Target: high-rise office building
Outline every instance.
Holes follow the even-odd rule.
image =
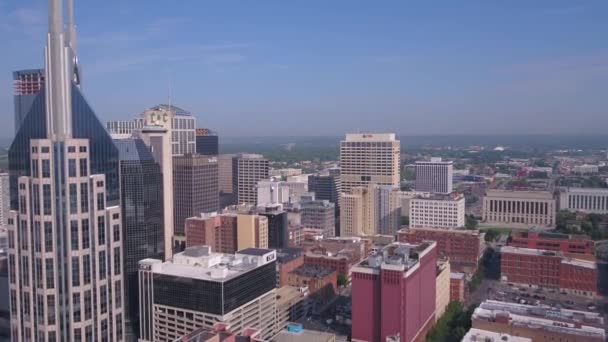
[[[316,200],[314,201],[309,201],[301,203],[301,225],[307,228],[319,229],[323,231],[323,237],[335,237],[335,205],[327,200]]]
[[[219,153],[219,139],[218,134],[214,132],[207,128],[196,128],[196,153],[203,155],[212,155],[217,156]]]
[[[415,190],[419,192],[424,192],[444,194],[450,194],[453,190],[453,163],[450,161],[444,161],[440,158],[431,158],[431,161],[416,161],[416,171]]]
[[[315,192],[315,199],[320,200],[326,200],[337,205],[339,204],[339,198],[341,191],[340,175],[320,174],[318,175],[310,175],[308,178],[308,192]]]
[[[257,187],[258,181],[269,178],[269,160],[258,154],[238,154],[232,160],[232,172],[233,192],[236,196],[236,202],[239,204],[251,204],[255,205],[257,202]]]
[[[289,186],[284,183],[286,182],[271,180],[259,180],[257,186],[257,205],[279,204],[286,203],[290,202],[290,190]]]
[[[372,255],[352,268],[352,341],[403,341],[407,342],[423,340],[426,333],[435,321],[436,289],[436,267],[437,259],[436,242],[426,241],[418,245],[396,243],[389,245],[382,251]]]
[[[410,216],[410,227],[415,228],[426,228],[449,229],[463,228],[465,225],[465,199],[463,195],[456,193],[446,195],[433,195],[428,197],[424,196],[416,196],[410,200]]]
[[[139,331],[138,324],[139,318],[138,307],[138,262],[143,259],[150,258],[162,259],[164,255],[163,206],[163,176],[160,166],[155,160],[149,149],[141,139],[130,138],[115,140],[115,144],[119,149],[120,163],[121,206],[124,256],[124,274],[126,329],[125,333],[128,339],[136,337]]]
[[[341,229],[340,236],[353,236],[383,234],[386,235],[394,235],[399,228],[401,212],[400,190],[391,186],[372,184],[366,186],[356,187],[351,190],[351,193],[343,193],[341,198],[342,206],[340,213]]]
[[[288,213],[283,208],[282,204],[272,204],[274,205],[261,206],[257,208],[258,215],[265,216],[268,220],[268,247],[276,249],[289,247],[289,236]]]
[[[382,134],[347,134],[345,140],[340,142],[341,191],[346,193],[350,192],[353,187],[364,186],[368,184],[391,185],[397,187],[400,185],[400,141],[395,138],[395,134],[389,133]]]
[[[174,157],[173,164],[174,212],[174,235],[184,237],[184,223],[187,218],[199,215],[202,213],[209,213],[219,211],[218,172],[218,166],[216,157],[189,154],[178,157]]]
[[[264,341],[277,334],[276,321],[276,310],[277,300],[275,292],[276,278],[276,251],[267,249],[251,248],[241,250],[234,254],[225,254],[215,253],[207,246],[188,247],[184,252],[176,254],[171,261],[164,262],[153,259],[145,259],[140,262],[140,298],[141,328],[140,341],[174,341],[198,328],[212,328],[217,322],[229,325],[233,333],[239,334],[246,328],[254,328],[262,330]]]
[[[33,69],[31,70],[22,70],[13,72],[14,88],[14,120],[15,134],[17,133],[30,110],[37,96],[44,87],[45,74],[44,70],[38,69]]]
[[[174,156],[197,153],[195,136],[196,118],[189,112],[173,105],[161,104],[146,110],[140,114],[140,119],[144,121],[144,126],[151,125],[161,126],[170,130],[172,138],[172,152]]]
[[[0,226],[5,227],[8,223],[8,219],[10,207],[10,198],[9,173],[2,173],[0,176]]]
[[[219,174],[218,178],[219,182],[220,204],[221,208],[236,204],[236,196],[233,190],[233,159],[235,155],[231,154],[222,154],[218,156],[218,164]]]
[[[47,37],[45,76],[46,86],[35,97],[29,110],[21,124],[9,152],[9,166],[11,181],[12,210],[9,219],[9,282],[11,317],[11,337],[13,341],[55,341],[106,340],[123,341],[124,335],[123,299],[121,210],[119,206],[118,151],[109,136],[84,99],[79,87],[80,83],[75,47],[75,38],[73,18],[73,1],[68,1],[66,32],[64,30],[62,0],[49,0],[49,31]]]

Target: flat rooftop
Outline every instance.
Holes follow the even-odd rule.
[[[289,272],[295,274],[302,276],[313,278],[321,279],[326,277],[337,271],[334,270],[334,269],[326,267],[314,265],[302,265],[297,268]]]
[[[347,133],[344,142],[364,142],[385,141],[396,141],[396,135],[393,133]]]
[[[481,303],[475,310],[472,317],[473,320],[493,320],[498,316],[509,315],[509,324],[525,328],[542,329],[563,334],[593,337],[605,339],[605,330],[595,326],[600,326],[604,324],[604,318],[598,313],[564,309],[559,309],[546,306],[533,306],[488,300]]]
[[[487,191],[485,198],[503,198],[526,199],[553,200],[554,200],[552,192],[539,190],[540,191],[526,190],[504,190],[492,189]]]
[[[471,328],[463,338],[461,342],[532,342],[532,339],[523,337],[506,334],[490,331],[473,328]]]
[[[601,194],[608,195],[608,188],[587,188],[573,187],[569,187],[571,188],[566,188],[565,192],[570,193],[576,193],[585,194],[589,193],[594,194]]]
[[[153,273],[200,280],[223,282],[227,281],[271,262],[276,259],[276,251],[267,249],[253,248],[244,249],[233,254],[214,253],[209,246],[196,246],[187,248],[184,252],[178,253],[174,255],[172,260],[164,262],[154,259],[145,259],[140,262],[140,268],[143,265],[148,265]]]
[[[355,266],[357,267],[373,269],[388,268],[399,268],[406,271],[418,264],[420,258],[430,250],[437,243],[433,241],[424,241],[419,244],[412,244],[399,242],[395,242],[386,246],[381,250],[369,256],[358,264]]]
[[[326,342],[335,341],[335,335],[330,333],[323,332],[304,329],[304,330],[297,332],[291,332],[284,330],[278,333],[271,341],[276,342]]]

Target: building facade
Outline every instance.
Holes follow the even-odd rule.
[[[267,179],[269,178],[269,160],[258,154],[239,154],[232,159],[232,180],[233,184],[232,188],[235,195],[237,204],[251,204],[255,205],[257,202],[257,185],[260,180]]]
[[[35,93],[27,114],[25,107],[20,107],[24,114],[16,124],[18,130],[9,151],[9,167],[11,194],[11,211],[8,220],[8,234],[9,302],[11,313],[11,341],[23,341],[124,340],[124,334],[122,262],[123,258],[118,177],[118,152],[107,133],[85,100],[80,90],[79,75],[74,42],[73,1],[68,1],[66,33],[64,29],[62,3],[58,0],[49,0],[49,29],[45,54],[45,86]]]
[[[439,320],[444,313],[447,307],[450,302],[450,295],[451,285],[450,278],[451,272],[449,258],[439,258],[437,262],[436,277],[436,289],[435,320]]]
[[[559,192],[559,210],[565,210],[573,212],[579,212],[602,214],[608,214],[608,189],[596,188],[566,188]]]
[[[288,215],[281,205],[273,205],[258,207],[256,212],[261,216],[267,217],[268,222],[268,247],[276,249],[289,247],[289,234]]]
[[[417,161],[415,165],[416,175],[415,186],[415,190],[419,192],[425,192],[443,194],[450,194],[453,190],[453,165],[451,161],[444,161],[440,158],[431,158],[431,161]]]
[[[111,136],[115,139],[120,139],[129,138],[133,136],[134,132],[142,129],[144,124],[143,120],[117,120],[115,121],[108,121],[106,124],[106,128]]]
[[[489,224],[496,224],[507,225],[511,227],[531,227],[535,226],[548,227],[555,226],[556,208],[556,202],[551,192],[545,191],[520,191],[498,190],[488,190],[483,200],[483,207],[482,211],[483,221]]]
[[[188,248],[183,252],[174,255],[173,260],[164,262],[154,259],[147,259],[140,261],[140,310],[141,320],[140,341],[173,341],[199,328],[211,328],[219,322],[231,327],[233,333],[240,334],[245,328],[255,328],[261,330],[262,338],[268,339],[276,334],[276,297],[275,293],[276,277],[276,252],[272,250],[251,248],[239,251],[235,254],[213,253],[208,245]]]
[[[527,248],[557,251],[577,255],[581,258],[589,257],[594,259],[594,241],[584,235],[571,235],[558,233],[546,232],[534,230],[527,231],[529,232],[513,231],[511,234],[508,242],[509,246]]]
[[[459,272],[451,272],[450,277],[450,302],[455,301],[459,302],[464,303],[466,295],[466,279],[465,281],[466,274]]]
[[[7,226],[10,208],[10,190],[9,173],[1,173],[0,176],[0,226],[4,227]]]
[[[325,174],[327,175],[310,175],[308,178],[308,191],[315,193],[315,198],[318,200],[326,200],[339,206],[339,198],[341,191],[341,185],[340,178],[339,174],[335,175]]]
[[[350,193],[341,193],[342,210],[340,212],[340,236],[353,236],[383,234],[390,235],[394,235],[399,228],[401,213],[399,190],[391,186],[373,184],[369,184],[364,187],[356,187],[352,189]]]
[[[163,177],[160,166],[156,163],[149,149],[141,139],[126,139],[114,140],[119,151],[120,169],[121,208],[124,263],[123,273],[125,293],[125,320],[127,336],[136,337],[139,331],[138,323],[139,319],[138,290],[138,262],[143,259],[150,258],[162,259],[164,255],[164,231],[163,202]]]
[[[209,129],[205,128],[196,128],[196,153],[203,155],[219,156],[219,138],[217,134]]]
[[[335,205],[326,200],[321,201],[317,200],[315,201],[309,201],[301,203],[301,223],[304,227],[322,230],[325,237],[335,237]]]
[[[410,199],[410,227],[415,228],[426,228],[449,229],[461,228],[465,226],[465,199],[463,195],[455,194],[449,195],[436,195],[428,197],[421,196]]]
[[[45,83],[45,71],[41,69],[32,69],[28,70],[21,70],[13,72],[14,90],[14,120],[15,134],[19,131],[37,96],[43,88]]]
[[[397,243],[387,246],[384,251],[370,256],[352,269],[352,341],[385,341],[389,338],[400,338],[397,340],[409,342],[422,339],[435,321],[436,289],[436,265],[437,259],[436,244],[432,242],[425,242],[419,245],[413,245]]]
[[[441,230],[429,228],[411,228],[400,230],[397,235],[397,240],[400,242],[416,244],[427,240],[436,241],[438,254],[449,258],[452,270],[459,270],[471,274],[475,273],[479,261],[483,255],[485,243],[483,234],[473,230]]]
[[[560,252],[506,246],[501,249],[501,279],[506,282],[519,284],[527,286],[552,289],[583,296],[596,297],[598,289],[598,275],[596,262],[587,260],[566,257]]]
[[[271,180],[260,180],[257,184],[257,205],[279,204],[288,203],[290,200],[290,190],[288,186],[281,181]]]
[[[218,169],[217,158],[208,156],[194,155],[189,154],[182,156],[173,158],[173,177],[174,199],[174,234],[178,236],[184,236],[184,223],[187,218],[199,215],[202,213],[211,213],[219,210]]]
[[[171,132],[172,150],[173,156],[178,156],[197,153],[195,135],[196,119],[193,114],[183,109],[172,105],[164,104],[160,104],[150,108],[141,113],[137,119],[143,121],[143,126],[159,126],[167,129]]]
[[[345,138],[340,144],[340,166],[341,192],[348,193],[355,187],[365,186],[369,184],[389,185],[390,186],[399,187],[400,183],[400,141],[395,138],[395,134],[347,134]]]

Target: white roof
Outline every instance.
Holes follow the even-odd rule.
[[[462,342],[525,342],[532,342],[532,339],[524,337],[514,336],[507,334],[473,328],[471,328],[467,334],[463,337]]]

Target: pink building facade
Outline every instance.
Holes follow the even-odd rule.
[[[353,341],[383,341],[392,336],[399,336],[400,341],[422,341],[434,321],[435,303],[435,284],[437,253],[436,242],[425,241],[416,245],[401,243],[395,243],[388,246],[381,252],[369,257],[352,268],[352,335]]]

